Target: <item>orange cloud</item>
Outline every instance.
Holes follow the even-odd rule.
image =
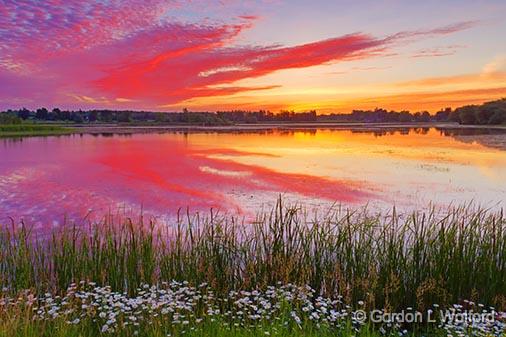
[[[506,97],[506,86],[502,87],[477,89],[456,90],[440,92],[430,91],[373,97],[360,98],[347,100],[342,102],[335,102],[322,105],[323,109],[318,110],[321,112],[348,112],[354,109],[372,109],[379,107],[396,110],[405,110],[418,111],[425,110],[434,112],[446,107],[456,107],[469,104],[480,104],[487,101]]]
[[[422,87],[433,86],[449,85],[456,84],[467,84],[474,83],[479,85],[483,85],[485,83],[489,83],[506,82],[506,72],[495,72],[491,73],[468,74],[449,76],[425,78],[423,79],[397,83],[396,85],[401,87],[412,86]]]

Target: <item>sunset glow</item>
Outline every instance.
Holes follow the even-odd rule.
[[[195,110],[268,109],[275,112],[284,109],[300,111],[316,109],[319,113],[348,112],[353,109],[376,108],[438,111],[442,108],[487,101],[506,96],[506,47],[503,36],[506,26],[503,16],[506,6],[504,1],[415,2],[409,1],[368,1],[357,3],[350,1],[164,1],[160,0],[52,1],[0,1],[0,108],[38,107],[80,109],[100,108],[178,111],[184,108]]]

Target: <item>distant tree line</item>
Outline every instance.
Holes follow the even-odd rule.
[[[248,123],[271,122],[314,122],[318,121],[319,115],[318,117],[315,109],[308,112],[298,112],[282,110],[278,113],[274,113],[266,110],[252,111],[247,111],[235,110],[233,111],[218,111],[217,115],[223,119],[235,123]]]
[[[32,111],[25,108],[18,110],[8,110],[0,113],[0,124],[11,124],[26,120],[83,123],[124,123],[147,124],[184,124],[210,126],[215,125],[227,125],[239,123],[293,122],[343,122],[378,123],[411,123],[434,122],[457,122],[461,124],[477,124],[488,125],[506,124],[506,98],[489,102],[479,105],[467,105],[456,109],[446,108],[432,114],[426,111],[412,113],[408,111],[389,111],[379,108],[372,110],[355,110],[347,114],[334,113],[318,115],[315,110],[305,112],[283,111],[276,113],[264,110],[254,111],[245,111],[241,110],[210,112],[191,112],[185,109],[181,112],[166,112],[101,110],[75,111],[61,110],[57,108],[50,110],[43,108]]]
[[[76,111],[60,110],[58,107],[51,110],[44,108],[40,108],[34,111],[25,108],[18,110],[10,110],[4,111],[1,115],[17,117],[21,120],[31,120],[53,122],[94,123],[122,123],[155,124],[181,124],[204,125],[223,125],[230,124],[230,121],[224,120],[215,113],[209,112],[190,112],[185,109],[183,112],[170,112],[129,111],[103,110]]]
[[[506,98],[502,98],[504,99],[489,102],[479,105],[468,105],[455,109],[450,115],[449,120],[465,124],[472,125],[476,124],[481,125],[489,125],[506,124]]]
[[[443,121],[447,121],[452,109],[449,108],[439,111],[434,115],[432,115],[427,111],[412,113],[408,111],[388,111],[384,109],[379,108],[372,110],[354,110],[348,114],[336,114],[336,113],[325,115],[319,115],[320,120],[324,120],[340,122],[350,122],[373,123],[405,123],[420,122]]]
[[[366,110],[355,110],[349,114],[337,114],[319,115],[318,118],[321,121],[325,120],[343,122],[381,123],[400,123],[423,122],[456,122],[460,124],[477,125],[493,125],[506,124],[506,98],[498,100],[487,102],[480,105],[467,105],[455,109],[447,108],[441,110],[432,115],[426,111],[411,113],[408,111],[388,111],[384,109]]]

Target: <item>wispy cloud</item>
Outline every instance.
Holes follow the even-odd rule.
[[[488,75],[502,72],[506,73],[506,54],[502,55],[497,56],[491,61],[484,66],[482,72],[484,74],[488,74]]]
[[[451,45],[447,46],[443,46],[431,48],[422,49],[415,52],[410,56],[414,58],[427,57],[437,57],[448,56],[456,54],[458,50],[459,50],[466,47],[462,45]]]
[[[476,26],[481,22],[478,21],[462,21],[443,26],[430,29],[425,29],[399,32],[388,37],[388,39],[396,41],[400,39],[405,40],[415,40],[421,37],[431,37],[451,34],[466,30],[472,28]]]

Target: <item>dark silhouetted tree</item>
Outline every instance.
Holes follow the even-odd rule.
[[[47,120],[48,118],[48,110],[45,108],[40,108],[36,110],[35,118],[39,120]]]
[[[458,112],[461,125],[462,124],[476,124],[476,106],[472,105],[468,105],[468,106],[461,107],[455,110]]]
[[[28,109],[24,108],[18,111],[18,117],[24,120],[28,119],[30,116],[30,111]]]

